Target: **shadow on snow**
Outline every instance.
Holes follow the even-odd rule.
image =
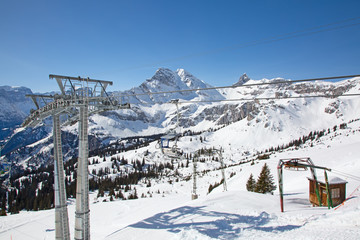
[[[301,227],[302,225],[267,226],[264,226],[271,221],[271,217],[265,211],[256,216],[250,216],[204,210],[203,207],[193,207],[185,206],[180,208],[174,209],[167,212],[157,214],[134,224],[127,226],[129,227],[143,229],[165,229],[170,232],[177,233],[186,229],[194,229],[203,234],[212,238],[223,239],[230,239],[238,237],[241,235],[241,231],[248,229],[269,232],[282,232],[292,230]]]

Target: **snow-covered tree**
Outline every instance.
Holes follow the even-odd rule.
[[[250,176],[246,184],[246,188],[248,192],[249,191],[254,192],[255,190],[256,184],[255,179],[254,179],[252,174],[250,174]]]
[[[268,167],[266,163],[265,163],[263,167],[256,183],[255,192],[262,193],[273,193],[273,192],[276,188],[276,186],[274,182],[273,177],[270,172],[270,170]]]

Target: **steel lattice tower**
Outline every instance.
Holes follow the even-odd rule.
[[[59,115],[53,114],[53,133],[54,155],[54,170],[55,206],[55,236],[56,240],[69,240],[70,238],[69,227],[68,214],[66,202],[66,196],[64,176],[64,170],[62,149],[61,136],[61,132]]]
[[[192,200],[194,200],[198,198],[197,191],[197,181],[196,177],[197,167],[197,156],[194,156],[193,163],[193,187],[192,196]]]
[[[51,95],[26,95],[32,98],[37,108],[27,117],[22,125],[24,127],[33,127],[39,124],[47,117],[53,117],[54,166],[55,212],[55,236],[57,240],[70,240],[68,213],[66,202],[66,194],[62,147],[61,140],[60,115],[68,115],[67,120],[63,125],[79,122],[79,150],[77,176],[76,203],[75,222],[75,239],[80,240],[86,240],[90,239],[90,220],[89,197],[89,190],[88,153],[89,149],[88,142],[88,119],[89,115],[111,110],[124,109],[129,109],[130,105],[121,101],[122,97],[109,96],[106,91],[106,87],[113,84],[109,81],[97,80],[86,78],[74,77],[55,75],[49,75],[49,79],[55,79],[60,87],[61,94]]]
[[[79,121],[79,153],[77,175],[76,200],[75,225],[75,240],[82,239],[86,240],[90,239],[90,223],[89,219],[90,215],[89,202],[89,192],[88,169],[88,109],[88,105],[86,99],[83,106],[80,106]]]

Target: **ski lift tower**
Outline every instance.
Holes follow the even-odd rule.
[[[197,189],[197,176],[196,178],[197,172],[197,162],[198,162],[201,155],[201,151],[199,150],[195,152],[193,160],[193,183],[192,196],[192,200],[194,200],[198,198]],[[221,148],[219,149],[213,148],[210,153],[213,154],[218,154],[221,167],[222,180],[221,181],[223,185],[223,191],[227,191],[227,186],[225,172],[225,167],[226,167],[224,163],[222,154],[222,150]]]
[[[227,186],[225,172],[225,167],[226,167],[223,160],[222,152],[222,148],[218,149],[213,149],[213,152],[217,153],[219,157],[219,160],[221,165],[221,169],[223,185],[223,190],[226,191],[227,191]]]
[[[332,204],[332,201],[330,192],[329,191],[329,184],[327,179],[328,179],[326,171],[331,171],[331,169],[324,167],[314,165],[313,161],[308,157],[304,158],[299,158],[281,159],[279,160],[277,168],[278,172],[279,190],[280,196],[280,204],[281,212],[284,212],[283,189],[283,167],[288,170],[297,171],[305,171],[309,168],[312,175],[312,178],[314,182],[314,185],[315,191],[319,205],[320,207],[321,205],[321,200],[319,188],[319,184],[317,178],[316,172],[315,171],[316,169],[320,169],[324,170],[324,174],[326,185],[326,190],[328,199],[327,199],[329,203],[328,206],[329,208]]]
[[[197,189],[197,176],[196,178],[197,170],[197,163],[198,157],[196,153],[193,160],[193,183],[192,196],[192,200],[194,200],[198,198]]]
[[[60,87],[61,94],[49,95],[29,95],[35,103],[37,109],[32,111],[29,117],[24,120],[23,127],[33,127],[39,124],[46,118],[52,116],[53,118],[54,160],[55,192],[55,233],[56,239],[70,239],[65,187],[63,159],[61,140],[60,115],[67,115],[67,120],[64,124],[79,122],[79,150],[77,176],[76,203],[75,222],[75,239],[80,240],[90,240],[89,195],[88,168],[88,117],[92,114],[112,110],[131,108],[128,103],[123,103],[113,96],[110,96],[106,91],[107,86],[112,84],[112,82],[87,78],[63,76],[59,75],[49,75],[49,79],[55,79]],[[41,100],[51,100],[46,102],[41,105]]]

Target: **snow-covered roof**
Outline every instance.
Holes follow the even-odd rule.
[[[345,184],[348,183],[347,181],[342,179],[338,177],[331,177],[329,178],[328,179],[329,185],[341,184]],[[321,183],[325,184],[325,179],[322,175],[321,177],[317,177],[317,181]],[[315,180],[311,177],[308,177],[309,180]]]

